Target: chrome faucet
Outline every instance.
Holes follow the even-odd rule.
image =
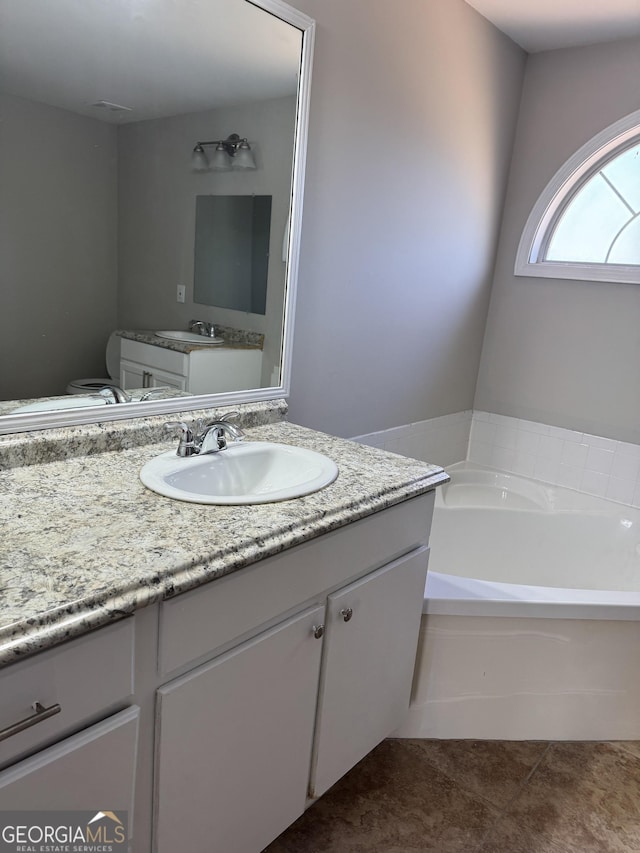
[[[198,454],[214,453],[227,448],[227,437],[230,436],[233,442],[239,442],[245,439],[244,432],[237,426],[227,421],[228,416],[224,416],[219,420],[208,423],[198,437],[199,443]],[[231,413],[232,416],[238,413]]]
[[[216,336],[214,324],[205,321],[191,320],[189,324],[189,331],[193,331],[198,328],[198,334],[213,338]]]
[[[241,442],[245,436],[243,431],[237,426],[229,422],[229,418],[238,417],[239,412],[231,412],[216,420],[205,424],[200,419],[190,426],[183,422],[172,421],[165,424],[166,429],[180,429],[180,441],[176,452],[179,457],[187,457],[215,453],[228,448],[228,436],[230,436],[233,442]]]
[[[106,400],[107,404],[112,404],[129,402],[133,401],[131,397],[126,391],[117,386],[106,386],[99,390],[98,394]]]
[[[156,397],[162,397],[168,395],[166,394],[172,390],[169,386],[157,386],[144,391],[140,397],[135,400],[137,402],[142,402],[150,400]]]
[[[149,389],[143,392],[140,396],[132,396],[118,386],[105,386],[98,391],[96,395],[105,400],[107,404],[135,402],[142,402],[150,400],[157,396],[161,397],[166,395],[170,388],[166,386],[160,386]]]

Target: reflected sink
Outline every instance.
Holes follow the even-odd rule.
[[[185,343],[190,343],[202,345],[218,345],[224,343],[224,339],[220,337],[216,337],[212,338],[192,332],[184,331],[175,331],[163,330],[154,332],[156,336],[167,339]]]
[[[231,443],[226,449],[218,452],[183,458],[177,456],[175,450],[168,451],[146,463],[140,471],[140,480],[150,489],[167,497],[196,503],[236,505],[259,504],[292,499],[313,493],[332,483],[338,475],[338,467],[331,459],[317,452],[294,446],[258,441]]]

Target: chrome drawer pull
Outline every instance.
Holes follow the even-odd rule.
[[[325,627],[322,623],[321,625],[315,625],[312,627],[312,631],[314,638],[319,639],[323,637],[325,629]]]
[[[40,702],[36,702],[32,705],[36,713],[28,717],[1,730],[0,731],[0,741],[4,740],[29,728],[36,724],[49,718],[61,712],[61,704],[55,703],[46,709]]]
[[[340,610],[340,615],[342,615],[343,619],[345,622],[349,622],[351,619],[353,615],[353,611],[351,607],[347,607],[349,608],[344,608]]]

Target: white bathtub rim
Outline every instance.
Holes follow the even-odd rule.
[[[549,514],[562,514],[571,513],[619,516],[624,509],[625,514],[640,521],[640,509],[630,504],[590,494],[586,492],[528,477],[499,468],[465,460],[447,466],[446,472],[451,475],[451,482],[436,490],[436,505],[453,512],[471,508],[490,511],[498,507],[481,505],[475,506],[455,504],[449,505],[446,500],[447,488],[456,488],[456,473],[461,474],[463,479],[466,472],[472,477],[477,474],[494,475],[509,483],[517,494],[520,486],[524,495],[529,495],[532,489],[538,493],[537,507],[525,510],[532,513]],[[499,507],[500,512],[523,512],[523,507],[513,508],[507,505]]]
[[[608,590],[589,588],[574,588],[500,582],[430,570],[427,579],[423,609],[423,614],[454,615],[520,616],[550,618],[640,620],[640,591]],[[620,517],[624,507],[623,518],[628,516],[638,522],[640,511],[636,508],[566,488],[548,484],[495,468],[467,461],[463,461],[447,467],[452,476],[451,486],[455,488],[457,471],[464,477],[467,472],[473,479],[477,474],[496,475],[512,483],[515,491],[521,486],[528,491],[532,486],[548,496],[548,509],[516,510],[506,507],[466,507],[458,505],[447,506],[439,488],[436,498],[436,507],[454,517],[459,510],[508,514],[514,512],[539,515],[573,513]]]
[[[640,592],[559,588],[494,582],[430,571],[427,576],[422,614],[473,616],[520,616],[542,618],[640,620]]]

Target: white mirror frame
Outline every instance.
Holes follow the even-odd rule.
[[[120,420],[268,400],[287,397],[290,390],[291,363],[301,232],[312,64],[315,34],[315,21],[281,0],[246,0],[244,1],[272,14],[299,29],[302,34],[302,47],[292,174],[290,225],[288,240],[288,259],[283,314],[284,318],[281,357],[280,385],[241,391],[191,396],[152,401],[12,415],[3,415],[0,419],[0,435],[21,432]]]

